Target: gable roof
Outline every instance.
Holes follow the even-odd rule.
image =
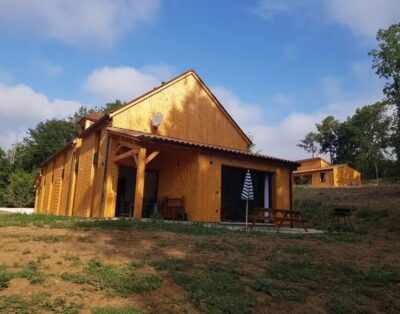
[[[166,82],[162,82],[161,85],[130,101],[115,109],[110,113],[110,118],[118,114],[139,103],[139,102],[172,85],[176,82],[192,74],[205,91],[216,104],[223,113],[239,132],[248,144],[248,145],[252,145],[252,141],[240,127],[224,107],[217,98],[199,76],[193,69],[191,69],[177,76]]]
[[[299,166],[299,163],[291,160],[283,159],[261,154],[244,151],[220,146],[212,145],[196,142],[189,141],[171,137],[142,132],[129,129],[119,128],[109,126],[107,129],[109,134],[127,138],[135,140],[142,142],[153,143],[157,143],[169,145],[178,146],[204,151],[224,154],[231,155],[238,157],[242,157],[246,158],[266,160],[288,165],[291,168],[295,168]]]
[[[309,158],[298,160],[296,161],[300,163],[304,162],[317,160],[321,160],[325,162],[330,165],[331,165],[331,163],[320,157],[312,157],[314,158]]]

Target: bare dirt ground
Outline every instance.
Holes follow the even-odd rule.
[[[386,222],[396,216],[391,208],[389,215],[383,207],[378,209],[360,209],[354,219],[357,227],[367,220],[375,220],[367,229],[356,229],[356,233],[329,233],[321,235],[283,235],[210,229],[199,225],[187,226],[157,222],[142,223],[133,221],[85,222],[80,220],[34,215],[0,215],[0,313],[236,313],[400,313],[400,245],[398,229],[386,229],[379,226],[394,226]]]
[[[400,309],[400,243],[391,239],[353,235],[331,236],[307,236],[245,235],[234,233],[209,235],[188,234],[163,231],[145,231],[139,230],[123,231],[55,229],[44,227],[23,227],[7,226],[0,229],[0,265],[9,272],[18,274],[18,270],[33,263],[43,280],[36,282],[30,277],[16,275],[9,280],[0,292],[0,312],[5,313],[30,313],[34,312],[77,313],[195,313],[199,312],[218,313],[288,313],[348,313],[349,309],[356,313],[398,313]],[[100,259],[104,264],[117,267],[131,263],[138,265],[137,272],[141,275],[153,275],[161,277],[161,284],[157,288],[122,295],[111,291],[114,283],[98,284],[99,279],[69,281],[63,274],[83,273],[94,259]],[[31,300],[40,295],[48,296],[48,305],[35,305]],[[17,296],[22,299],[21,311],[13,309],[8,303]]]

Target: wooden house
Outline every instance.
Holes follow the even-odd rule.
[[[357,186],[361,184],[361,174],[349,164],[339,164],[333,165],[319,157],[307,159],[297,161],[302,165],[293,172],[293,179],[296,184],[306,184],[319,187]]]
[[[212,222],[245,220],[245,203],[240,197],[246,170],[250,169],[254,188],[255,200],[250,203],[250,209],[255,207],[292,208],[292,172],[299,164],[292,161],[249,152],[251,141],[195,72],[190,70],[120,107],[107,115],[92,114],[79,122],[83,132],[74,141],[43,162],[40,176],[37,182],[35,212],[84,217],[119,217],[124,216],[137,218],[150,217],[156,207],[160,214],[174,219],[174,214],[181,214],[178,218],[194,221]]]

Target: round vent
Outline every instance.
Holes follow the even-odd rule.
[[[151,120],[151,123],[154,128],[158,128],[161,123],[163,119],[163,116],[161,112],[158,112],[154,114]]]

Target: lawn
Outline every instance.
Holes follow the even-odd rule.
[[[399,211],[393,205],[383,206],[386,196],[383,192],[380,207],[373,208],[367,203],[351,204],[356,211],[353,219],[356,226],[355,233],[329,233],[321,235],[289,235],[231,231],[224,229],[205,227],[199,224],[191,225],[172,224],[155,221],[151,222],[88,220],[38,215],[0,214],[0,313],[251,313],[400,313],[400,251],[398,217]],[[342,190],[342,196],[335,195],[333,201],[329,201],[330,189],[312,190],[296,190],[296,203],[315,223],[323,227],[329,207],[348,199],[348,194],[361,196],[365,191]]]

